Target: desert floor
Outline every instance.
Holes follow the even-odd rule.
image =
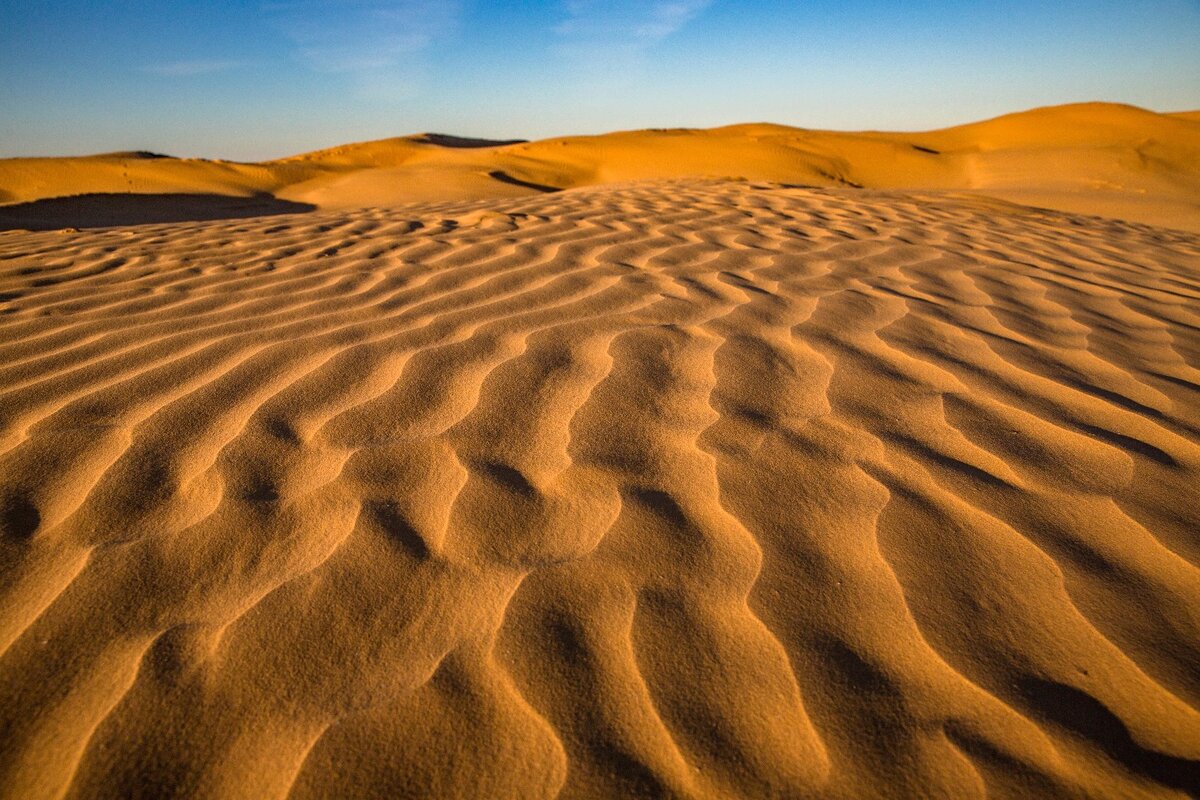
[[[1200,232],[1017,204],[976,194],[692,177],[580,186],[552,193],[508,183],[518,196],[346,209],[309,197],[232,199],[205,220],[206,194],[180,197],[179,220],[151,222],[156,206],[53,199],[75,214],[84,202],[116,228],[0,232],[0,795],[8,797],[605,797],[758,798],[1186,797],[1200,788]]]

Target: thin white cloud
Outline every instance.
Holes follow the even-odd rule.
[[[714,0],[563,0],[564,19],[553,29],[557,39],[551,49],[564,59],[588,91],[606,93],[620,92],[639,80],[638,75],[648,54],[656,45],[679,31],[711,5]]]
[[[651,5],[648,16],[635,32],[636,36],[644,40],[656,41],[670,36],[711,5],[711,0],[676,0],[672,2],[659,2]]]
[[[274,0],[262,6],[269,19],[294,46],[296,55],[313,71],[344,76],[350,97],[374,103],[396,103],[419,93],[426,70],[423,53],[456,30],[461,10],[461,0]]]
[[[711,5],[712,0],[662,0],[647,2],[636,0],[564,0],[566,18],[554,30],[561,37],[573,40],[606,41],[620,46],[645,47],[669,37]]]
[[[249,65],[249,62],[234,60],[185,60],[179,61],[148,65],[143,68],[145,72],[163,77],[189,77],[217,73],[241,68]]]

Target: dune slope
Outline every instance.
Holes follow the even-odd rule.
[[[689,180],[581,189],[532,197],[104,230],[0,234],[0,795],[23,797],[1180,797],[1200,789],[1200,236],[1025,207],[979,197]]]
[[[137,153],[75,158],[0,159],[0,204],[17,204],[58,196],[91,193],[161,193],[222,194],[243,197],[271,194],[282,200],[333,209],[421,202],[502,198],[629,181],[692,178],[746,179],[831,187],[966,191],[1034,206],[1113,217],[1200,232],[1200,121],[1194,113],[1161,114],[1119,104],[1091,103],[1037,109],[982,122],[923,133],[829,132],[765,124],[740,125],[708,130],[650,130],[551,139],[537,142],[490,142],[429,134],[344,145],[259,164],[152,157]],[[104,224],[82,219],[77,226]]]

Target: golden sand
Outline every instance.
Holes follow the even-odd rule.
[[[483,142],[424,135],[353,144],[258,164],[156,157],[133,153],[77,158],[0,159],[0,204],[14,204],[53,197],[97,193],[178,193],[243,197],[268,194],[285,201],[333,209],[417,202],[506,198],[618,182],[696,177],[798,183],[806,186],[965,191],[1046,208],[1107,216],[1200,232],[1200,113],[1159,114],[1130,106],[1090,103],[1033,110],[970,125],[924,133],[850,133],[815,131],[763,124],[700,130],[641,131],[490,146]]]
[[[139,192],[235,195],[263,191],[324,208],[311,213],[0,235],[0,796],[25,798],[590,797],[1181,797],[1200,792],[1200,251],[1195,152],[1197,121],[1117,109],[1145,120],[1140,163],[1099,124],[1086,137],[1051,125],[1036,143],[1029,114],[911,139],[929,154],[885,134],[837,140],[882,155],[869,164],[833,154],[835,136],[753,125],[713,132],[644,133],[478,149],[398,142],[352,146],[266,166],[114,157],[0,164],[0,187],[12,200],[108,190],[121,167]],[[992,198],[1010,193],[1088,211],[1107,203],[1178,229],[1033,208]],[[949,191],[847,188],[945,169]],[[452,196],[406,206],[338,208],[358,195],[379,202],[435,189]],[[440,157],[455,165],[444,187],[417,179]],[[515,181],[575,189],[552,194],[488,176],[499,169]],[[1060,163],[1064,150],[1090,153],[1076,173]],[[1120,173],[1123,189],[1085,188]],[[463,200],[480,186],[508,196]]]

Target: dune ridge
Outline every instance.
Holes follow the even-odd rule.
[[[10,797],[1176,797],[1200,791],[1200,235],[962,195],[689,179],[632,183],[518,197],[89,231],[8,233],[0,239],[0,790]]]
[[[972,192],[1033,206],[1112,217],[1200,232],[1200,120],[1195,112],[1161,114],[1117,103],[1085,103],[1037,109],[937,131],[905,133],[816,131],[771,124],[736,125],[708,130],[650,130],[527,141],[490,142],[429,133],[346,145],[256,164],[156,157],[153,153],[112,154],[80,158],[0,159],[0,204],[17,204],[66,195],[127,192],[161,194],[171,192],[241,196],[265,195],[329,209],[526,196],[542,192],[643,180],[694,178],[732,178],[819,186]]]

